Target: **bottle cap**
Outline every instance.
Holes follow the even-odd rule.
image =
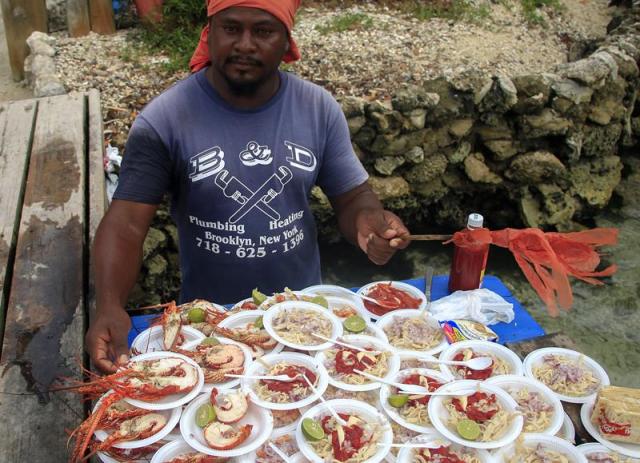
[[[477,213],[473,213],[468,216],[468,219],[467,226],[471,228],[481,228],[483,225],[483,216]]]

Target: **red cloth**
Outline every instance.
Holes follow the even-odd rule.
[[[288,51],[282,59],[286,63],[298,60],[301,56],[298,48],[291,35],[296,10],[300,5],[301,0],[207,0],[207,6],[208,18],[225,9],[232,7],[244,7],[261,9],[271,14],[282,22],[285,26],[289,34],[289,42],[290,46]],[[190,68],[192,72],[196,72],[210,64],[208,44],[209,25],[203,29],[201,36],[200,41],[190,61]]]

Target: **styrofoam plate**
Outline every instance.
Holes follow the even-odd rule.
[[[135,399],[125,398],[127,402],[137,407],[150,410],[165,410],[179,407],[189,402],[200,393],[204,384],[204,376],[201,368],[191,359],[183,355],[171,352],[164,352],[151,352],[133,357],[129,360],[134,362],[141,361],[168,358],[179,358],[187,362],[196,368],[198,376],[198,380],[196,384],[190,391],[183,393],[167,395],[153,402],[148,402]]]
[[[581,360],[586,367],[590,369],[595,376],[600,380],[599,388],[610,384],[609,378],[603,367],[591,358],[579,352],[563,348],[549,347],[536,350],[527,355],[524,361],[524,374],[529,377],[538,380],[533,373],[533,369],[542,363],[544,356],[552,354],[564,356],[576,360]],[[571,396],[554,391],[560,400],[573,403],[583,403],[596,401],[597,390],[590,394],[581,396]]]
[[[248,324],[253,322],[260,317],[264,316],[266,312],[261,310],[252,310],[250,311],[243,311],[234,314],[221,321],[217,326],[221,328],[243,328]],[[284,344],[278,343],[273,349],[264,351],[264,354],[276,353],[280,352],[284,348]]]
[[[266,330],[274,339],[283,344],[294,349],[310,351],[319,351],[330,347],[332,343],[323,341],[318,338],[318,344],[298,344],[285,339],[274,329],[273,324],[274,318],[281,314],[289,314],[295,311],[302,310],[315,313],[317,316],[322,317],[330,322],[331,326],[331,334],[327,337],[334,340],[338,337],[342,335],[343,329],[341,321],[336,316],[320,305],[302,301],[286,301],[273,306],[267,311],[263,317],[263,323]]]
[[[464,349],[469,349],[478,354],[490,354],[506,362],[509,367],[509,375],[522,376],[524,373],[522,360],[514,352],[503,346],[494,342],[475,340],[459,341],[452,344],[439,355],[440,360],[452,360],[458,353]],[[452,366],[447,365],[443,365],[442,369],[458,379],[465,379],[459,377]],[[501,376],[493,374],[491,377]]]
[[[358,294],[367,296],[374,286],[378,284],[387,284],[391,283],[392,287],[409,293],[412,297],[420,299],[420,303],[417,309],[425,308],[427,303],[425,295],[416,287],[400,281],[376,281],[363,286],[358,290]],[[367,309],[365,303],[365,308],[372,319],[377,320],[382,316],[374,313]],[[400,308],[396,310],[403,309],[404,308]]]
[[[575,428],[571,419],[567,413],[565,412],[562,426],[560,430],[556,435],[556,437],[559,437],[569,442],[570,443],[575,445]]]
[[[393,386],[383,385],[380,391],[380,404],[388,416],[394,421],[405,428],[421,433],[425,433],[434,432],[434,428],[432,425],[426,426],[408,422],[405,418],[401,416],[397,409],[393,407],[388,403],[388,399],[392,392]],[[418,374],[432,378],[444,384],[449,382],[451,378],[439,371],[423,368],[413,368],[401,370],[390,380],[401,383],[403,379],[413,374]]]
[[[594,406],[594,402],[582,404],[580,416],[582,423],[589,434],[598,442],[611,450],[630,457],[636,458],[640,458],[640,444],[635,444],[620,442],[615,442],[607,439],[601,434],[599,430],[591,421],[591,416]]]
[[[549,404],[553,407],[553,411],[550,422],[547,428],[536,432],[537,433],[555,435],[561,430],[565,416],[564,410],[560,401],[553,392],[546,386],[538,381],[523,376],[507,375],[503,375],[487,379],[484,383],[495,385],[510,393],[517,403],[516,395],[521,389],[526,389],[531,393],[538,393],[543,397],[545,402]]]
[[[335,285],[326,285],[322,284],[308,287],[304,289],[300,292],[314,296],[335,297],[345,298],[356,304],[362,304],[362,299],[357,294],[350,290],[350,289]]]
[[[451,400],[452,396],[433,396],[429,402],[428,409],[429,417],[436,430],[448,439],[454,442],[474,448],[487,449],[493,449],[505,446],[512,442],[520,435],[523,425],[523,418],[520,414],[513,419],[505,433],[496,440],[484,442],[472,441],[463,438],[456,432],[451,430],[447,427],[446,422],[449,416],[449,412],[444,405],[444,400]],[[507,392],[496,386],[469,380],[461,380],[452,382],[441,387],[438,391],[454,392],[458,391],[475,390],[479,388],[481,392],[486,392],[494,394],[504,410],[512,414],[517,414],[516,410],[517,404],[513,398]]]
[[[266,442],[261,446],[264,446],[269,443],[282,436],[289,434],[293,440],[297,448],[297,442],[295,439],[295,434],[292,432],[284,431],[282,429],[278,430],[274,430],[271,434]],[[255,463],[257,459],[256,453],[260,447],[259,448],[242,456],[238,458],[238,463]],[[290,459],[294,459],[301,452],[297,451],[293,455],[289,456]]]
[[[523,434],[523,446],[534,448],[539,445],[550,450],[559,452],[567,458],[569,463],[588,463],[585,456],[571,444],[564,440],[557,437],[544,434],[532,434]],[[496,463],[506,463],[515,454],[516,448],[516,444],[511,444],[497,451],[494,455]]]
[[[274,403],[261,399],[257,394],[254,389],[260,380],[249,378],[242,378],[241,383],[242,389],[249,394],[253,402],[262,407],[275,410],[288,410],[295,409],[309,405],[318,399],[325,391],[328,385],[328,375],[324,369],[316,359],[305,354],[290,352],[283,352],[276,354],[270,354],[261,358],[259,362],[253,362],[245,372],[246,376],[266,375],[271,366],[275,366],[277,363],[284,362],[305,367],[317,375],[317,384],[314,385],[316,392],[299,401],[287,403]]]
[[[376,338],[370,336],[356,335],[347,335],[340,338],[342,342],[363,348],[372,348],[373,350],[384,351],[388,352],[387,369],[387,374],[382,378],[389,379],[399,371],[400,365],[400,357],[396,352],[392,351],[389,345]],[[338,388],[350,391],[365,391],[374,390],[380,388],[381,383],[373,381],[367,380],[367,383],[359,385],[349,384],[327,374],[329,383]],[[315,358],[318,363],[323,365],[328,374],[326,351],[332,349],[338,349],[342,346],[335,345],[327,349],[316,354]]]
[[[339,399],[327,401],[328,406],[332,407],[337,413],[342,413],[356,415],[367,422],[378,422],[382,427],[382,434],[379,442],[378,451],[370,458],[362,463],[378,463],[384,459],[390,451],[390,446],[393,440],[393,433],[390,425],[385,415],[372,406],[355,400]],[[296,429],[296,440],[301,451],[305,457],[315,463],[322,463],[325,461],[316,454],[305,438],[302,432],[302,422],[305,418],[318,419],[323,416],[330,414],[330,412],[324,403],[319,403],[305,412]]]
[[[608,456],[610,460],[604,460],[601,458],[593,461],[617,461],[612,459],[615,458],[622,460],[623,456],[620,454],[611,450],[599,443],[586,443],[577,446],[576,448],[590,461],[592,461],[588,458],[594,454],[604,454]],[[629,463],[636,463],[637,459],[632,462],[630,460]]]
[[[266,299],[263,303],[258,306],[258,309],[266,311],[276,304],[281,303],[287,301],[308,301],[314,297],[301,291],[293,291],[289,292],[283,291],[283,292],[274,294]]]
[[[150,462],[151,463],[166,463],[179,456],[191,453],[196,452],[189,444],[180,437],[179,439],[168,443],[161,447],[154,455]]]
[[[131,352],[137,355],[150,352],[165,351],[163,340],[164,333],[162,326],[156,325],[145,330],[136,336],[131,345]],[[180,329],[180,333],[184,338],[183,344],[204,339],[206,336],[198,330],[187,325],[182,325]]]
[[[454,451],[459,451],[463,449],[461,445],[444,438],[433,430],[431,432],[419,435],[410,440],[409,443],[443,444],[449,447]],[[398,463],[413,463],[417,461],[414,456],[419,449],[406,447],[400,449],[396,461]],[[478,449],[467,449],[472,451],[474,456],[482,463],[494,463],[490,455],[486,450]]]
[[[434,355],[438,354],[447,348],[449,345],[437,320],[427,314],[427,322],[440,331],[442,338],[440,342],[431,348],[424,350],[412,350],[399,348],[392,345],[392,348],[396,351],[402,354],[413,355],[419,354],[426,355]],[[408,318],[421,317],[420,312],[413,309],[404,309],[393,311],[379,318],[375,325],[383,330],[395,322],[395,317],[404,318]]]
[[[204,439],[203,429],[196,425],[196,414],[199,407],[209,402],[210,398],[210,394],[202,394],[192,401],[185,409],[180,420],[180,427],[183,437],[188,444],[198,451],[210,455],[229,458],[239,456],[250,452],[258,448],[267,440],[273,429],[273,419],[270,411],[253,403],[249,399],[249,407],[247,412],[242,419],[232,425],[236,428],[250,423],[253,427],[249,436],[241,445],[235,448],[227,450],[216,450],[209,447]]]

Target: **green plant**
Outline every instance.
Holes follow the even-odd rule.
[[[425,21],[434,18],[440,18],[473,22],[480,22],[490,17],[490,8],[485,4],[477,6],[467,0],[430,0],[426,2],[422,1],[414,2],[409,8],[410,13],[417,18]]]
[[[371,28],[373,25],[373,19],[365,13],[346,13],[344,14],[338,15],[333,18],[323,25],[316,26],[316,29],[320,32],[324,34],[332,32],[341,32],[349,30],[361,30]]]
[[[535,24],[544,24],[544,17],[540,14],[539,9],[544,7],[548,7],[556,11],[561,11],[562,6],[559,0],[520,0],[522,6],[525,19],[529,22]]]

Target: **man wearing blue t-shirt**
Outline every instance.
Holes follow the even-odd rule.
[[[397,216],[385,210],[367,183],[367,174],[353,152],[345,117],[336,101],[322,88],[278,70],[279,63],[300,57],[290,33],[299,0],[209,0],[208,7],[210,22],[192,62],[194,73],[153,100],[136,119],[129,136],[119,184],[112,203],[97,232],[94,249],[96,266],[97,314],[85,338],[89,353],[99,370],[112,373],[126,358],[130,321],[124,307],[139,272],[144,239],[157,208],[166,192],[171,194],[171,214],[178,227],[182,279],[181,302],[201,298],[225,304],[248,297],[255,286],[265,293],[280,291],[286,286],[297,290],[320,282],[321,275],[315,223],[308,202],[312,186],[319,185],[330,199],[342,233],[351,242],[357,244],[375,264],[385,264],[397,249],[409,243],[398,237],[409,233]]]

